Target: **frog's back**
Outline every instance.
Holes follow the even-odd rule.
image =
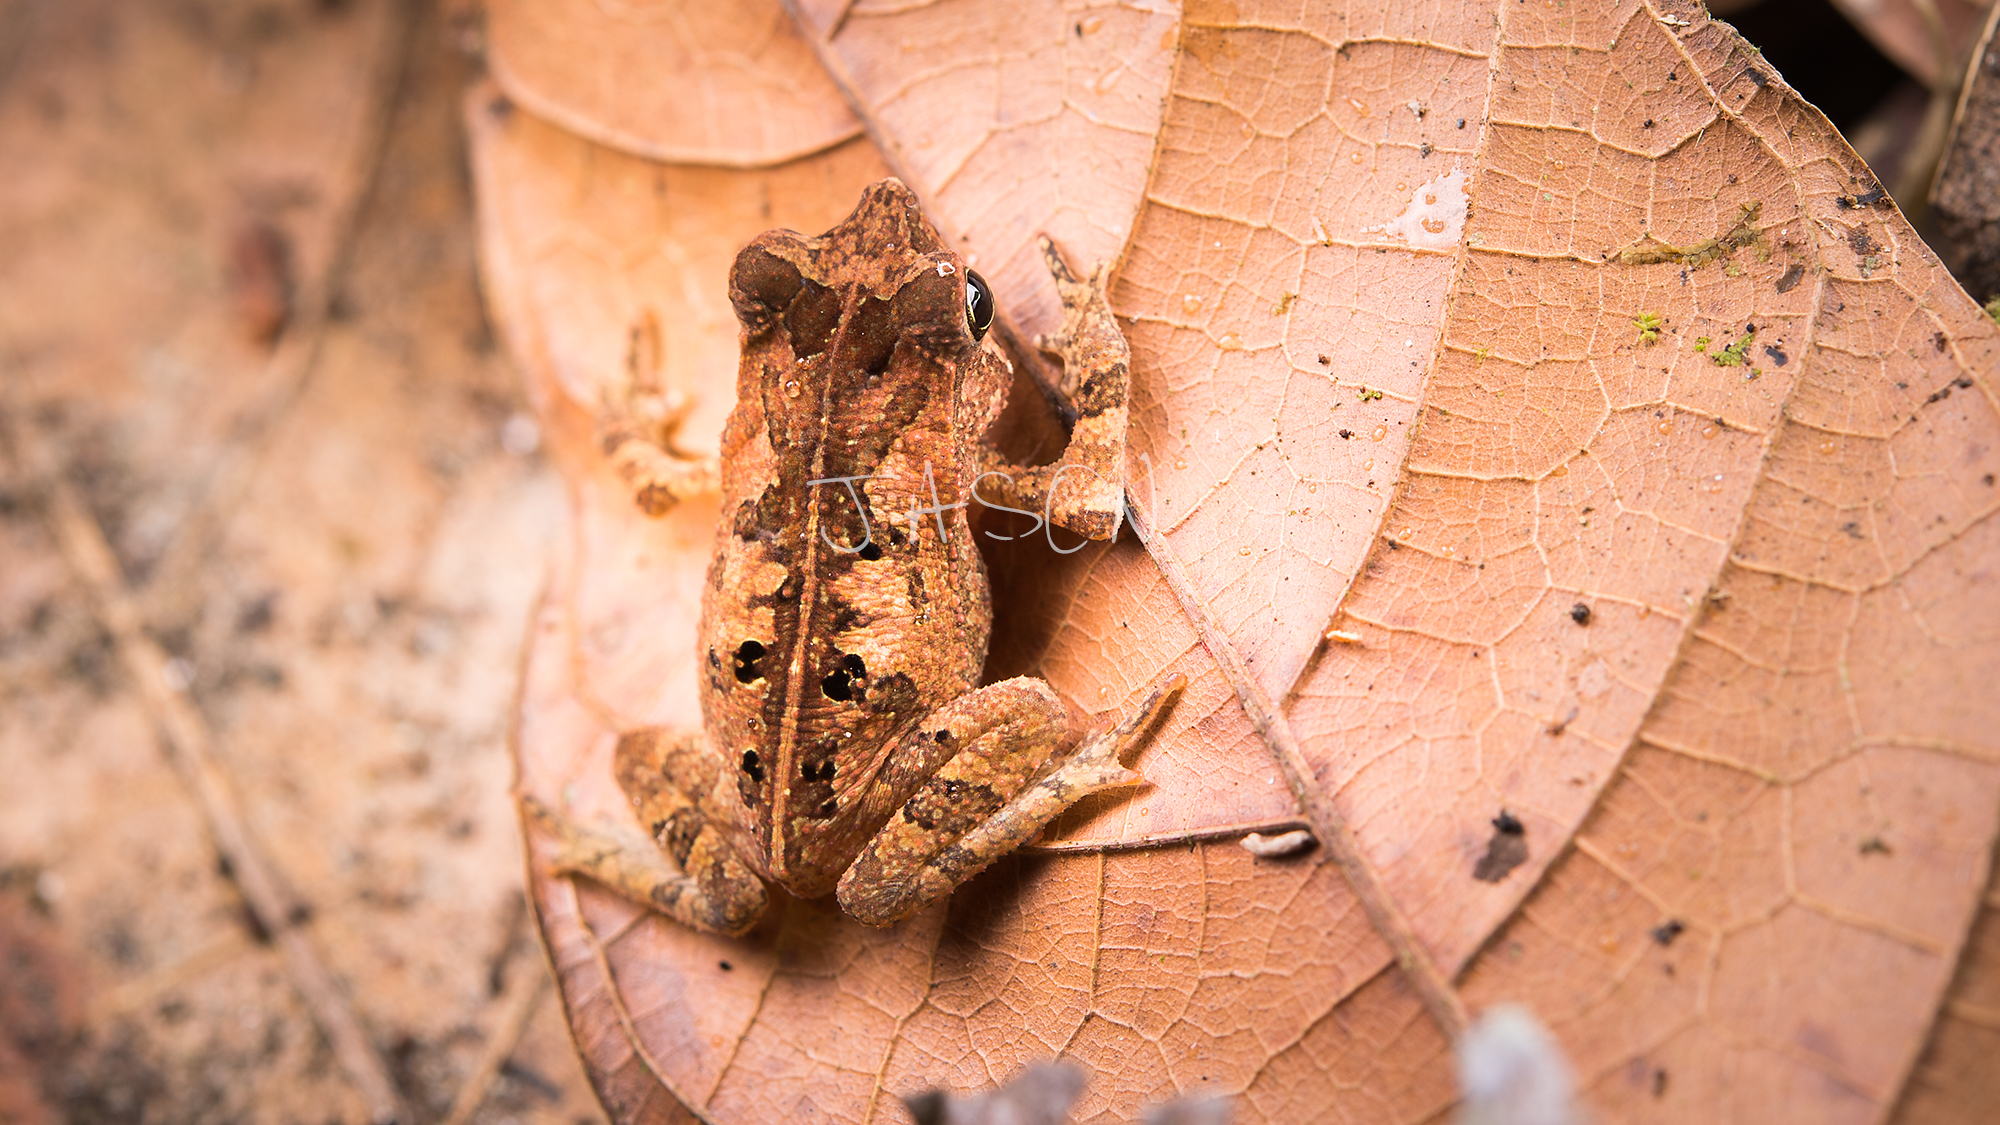
[[[1010,373],[995,349],[982,345],[966,324],[964,266],[923,219],[909,190],[894,180],[870,187],[853,216],[819,239],[768,231],[738,255],[730,293],[743,327],[737,403],[724,436],[721,522],[702,613],[703,713],[709,739],[734,777],[739,839],[774,878],[802,896],[827,893],[854,852],[902,798],[870,788],[897,736],[936,706],[974,687],[985,655],[991,616],[984,573],[966,518],[978,441],[1000,405]]]

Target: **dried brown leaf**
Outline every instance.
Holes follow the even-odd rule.
[[[818,152],[858,135],[862,129],[826,78],[811,65],[809,51],[776,0],[732,0],[726,3],[639,2],[606,4],[585,0],[488,0],[486,7],[489,69],[508,97],[581,136],[656,160],[740,167],[770,166]]]
[[[1172,15],[1026,5],[801,4],[804,34],[875,140],[756,174],[648,165],[517,114],[472,113],[495,296],[571,450],[578,531],[531,656],[522,714],[523,788],[610,813],[609,744],[623,726],[692,717],[691,629],[712,511],[644,523],[583,449],[587,407],[658,331],[669,385],[696,392],[711,435],[732,366],[720,278],[734,244],[767,225],[823,229],[884,163],[913,185],[1010,303],[1019,336],[1044,325],[1053,302],[1029,269],[1031,234],[1049,229],[1076,259],[1120,258],[1114,301],[1134,348],[1134,499],[1157,539],[1073,555],[997,554],[1004,628],[990,672],[1041,671],[1081,714],[1108,715],[1169,668],[1190,676],[1191,692],[1139,764],[1152,786],[1074,815],[1041,855],[1007,861],[939,908],[891,931],[864,931],[820,903],[788,902],[740,943],[694,936],[586,888],[538,877],[537,894],[587,1061],[620,1112],[664,1112],[663,1089],[712,1120],[894,1120],[893,1096],[938,1084],[970,1089],[1056,1053],[1092,1072],[1080,1119],[1122,1120],[1178,1091],[1235,1094],[1239,1121],[1424,1120],[1452,1097],[1444,1045],[1463,1007],[1522,1000],[1557,1034],[1602,1119],[1876,1120],[1890,1113],[1926,1040],[1986,883],[2000,793],[1991,681],[1999,669],[1997,331],[1944,273],[1839,136],[1744,42],[1693,6],[1340,11],[1198,3]],[[1228,838],[1306,822],[1324,846],[1297,859],[1256,859]],[[1940,1038],[1924,1074],[1945,1076],[1964,1041]]]

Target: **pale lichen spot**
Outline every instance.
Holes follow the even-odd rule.
[[[1457,245],[1463,233],[1470,201],[1466,191],[1469,176],[1461,170],[1455,169],[1417,187],[1403,212],[1380,228],[1384,234],[1400,238],[1410,247],[1441,250]]]

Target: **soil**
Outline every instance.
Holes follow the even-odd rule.
[[[206,723],[254,838],[307,911],[303,927],[420,1121],[443,1119],[499,1026],[506,1001],[547,973],[521,897],[521,856],[506,746],[519,652],[564,494],[540,456],[520,381],[497,348],[480,303],[458,98],[476,73],[477,26],[458,10],[421,5],[405,20],[380,0],[182,0],[162,5],[14,0],[0,14],[0,239],[0,412],[61,468],[107,535],[143,617]],[[363,1106],[218,855],[201,809],[162,752],[158,729],[50,533],[41,496],[12,447],[0,467],[0,1122],[365,1121]],[[576,1061],[554,989],[545,988],[472,1121],[585,1122],[602,1118]]]

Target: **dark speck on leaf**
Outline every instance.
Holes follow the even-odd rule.
[[[1764,353],[1779,367],[1785,366],[1789,361],[1789,356],[1780,345],[1774,344],[1764,346]]]
[[[1685,931],[1686,927],[1684,923],[1677,919],[1670,919],[1651,930],[1651,936],[1654,941],[1663,947],[1671,946],[1676,939]]]
[[[1486,851],[1474,868],[1473,877],[1480,882],[1497,883],[1527,860],[1529,854],[1525,839],[1525,826],[1509,812],[1503,809],[1491,822],[1494,830]]]
[[[1574,623],[1580,626],[1586,626],[1591,622],[1593,615],[1591,608],[1585,603],[1578,602],[1574,604],[1569,611],[1569,616]]]
[[[1796,263],[1790,265],[1775,283],[1775,288],[1778,293],[1786,293],[1797,287],[1804,275],[1804,267]]]

